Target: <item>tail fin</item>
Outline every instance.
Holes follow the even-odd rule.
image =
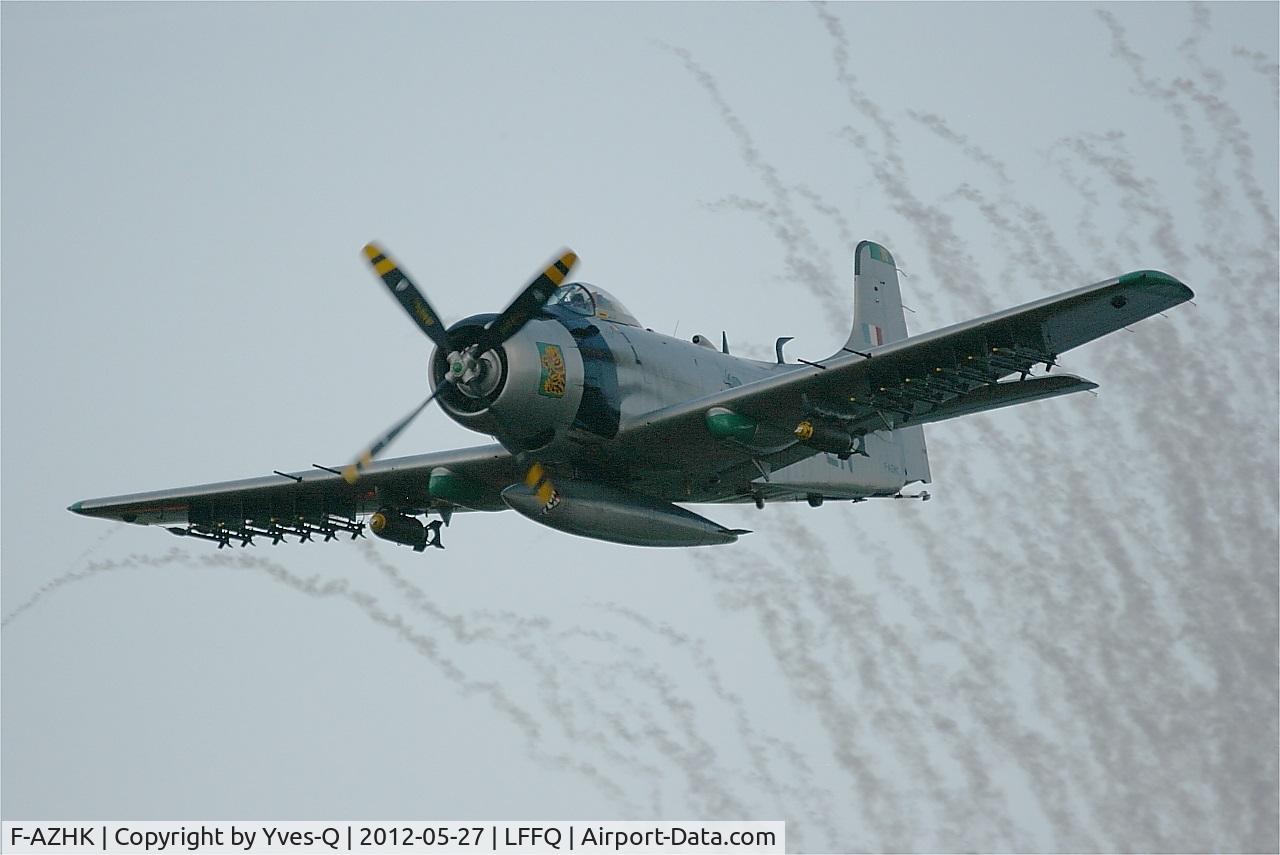
[[[854,304],[853,325],[846,349],[861,352],[908,337],[895,260],[887,249],[872,241],[862,241],[856,247],[854,261]],[[931,482],[923,426],[896,429],[893,434],[895,443],[901,447],[907,484],[916,481]]]
[[[847,348],[861,351],[906,338],[907,333],[894,257],[884,247],[869,241],[861,241],[855,250],[854,267],[854,305],[853,326]]]

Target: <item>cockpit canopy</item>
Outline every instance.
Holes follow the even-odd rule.
[[[556,290],[546,303],[547,307],[559,307],[587,317],[593,317],[627,326],[640,327],[639,323],[622,304],[606,291],[588,283],[570,283]]]

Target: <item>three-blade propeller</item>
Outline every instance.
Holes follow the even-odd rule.
[[[562,284],[577,261],[576,253],[566,250],[523,289],[473,343],[453,342],[439,315],[409,277],[389,255],[374,242],[364,246],[364,255],[392,295],[421,330],[448,355],[448,370],[434,392],[411,412],[378,438],[343,470],[343,478],[353,485],[363,470],[450,384],[468,384],[478,377],[482,368],[479,357],[510,339],[524,327]]]

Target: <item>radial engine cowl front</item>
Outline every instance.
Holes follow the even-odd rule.
[[[572,425],[583,394],[583,364],[574,339],[566,328],[553,320],[534,319],[500,347],[474,357],[474,363],[463,364],[457,374],[476,378],[471,382],[452,384],[441,393],[440,404],[452,418],[470,429],[491,433],[527,449],[541,448]],[[458,369],[439,348],[432,359],[432,386],[439,387],[448,372]],[[484,315],[455,324],[449,335],[463,335],[490,320]]]

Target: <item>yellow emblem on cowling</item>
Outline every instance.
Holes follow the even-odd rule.
[[[551,397],[562,398],[565,393],[567,381],[567,372],[562,350],[558,345],[540,342],[537,343],[540,354],[541,369],[540,382],[538,391],[540,395]]]

